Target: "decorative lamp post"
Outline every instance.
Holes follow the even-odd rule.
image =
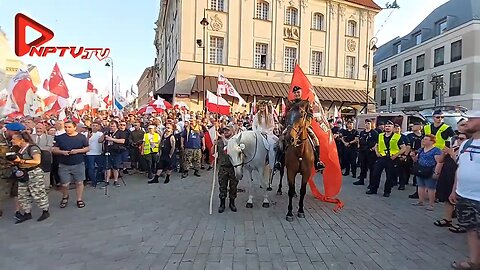
[[[114,72],[113,59],[111,57],[107,57],[105,66],[110,67],[111,67],[111,87],[112,101],[111,108],[113,114],[114,106]]]
[[[203,29],[203,40],[197,39],[197,44],[199,48],[202,48],[202,54],[203,52],[202,59],[202,81],[203,101],[204,112],[206,116],[207,111],[206,104],[206,94],[205,85],[206,73],[205,75],[206,69],[206,29],[209,24],[209,23],[206,17],[206,10],[204,10],[204,16],[200,23],[202,25]]]
[[[363,68],[367,70],[367,79],[366,94],[366,98],[365,113],[368,113],[369,96],[370,80],[370,68],[371,56],[371,52],[375,52],[378,48],[377,49],[376,43],[378,42],[378,38],[376,37],[374,37],[370,39],[368,49],[368,63],[363,65]]]

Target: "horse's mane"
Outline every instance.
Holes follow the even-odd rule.
[[[291,107],[292,110],[299,110],[301,108],[307,108],[309,105],[311,103],[307,100],[302,100],[300,101],[299,101],[293,104]]]

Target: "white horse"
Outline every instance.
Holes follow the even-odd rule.
[[[270,204],[268,199],[267,190],[270,171],[269,167],[266,163],[268,151],[264,141],[264,137],[259,133],[252,131],[244,131],[234,136],[228,141],[227,148],[227,153],[230,158],[235,171],[235,175],[238,180],[242,180],[244,170],[250,173],[250,179],[248,187],[248,200],[246,206],[248,209],[253,207],[252,183],[254,178],[253,176],[255,172],[255,178],[263,189],[264,193],[264,197],[262,206],[268,208]]]

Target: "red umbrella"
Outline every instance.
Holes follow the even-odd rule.
[[[154,106],[153,106],[148,105],[141,108],[137,111],[137,114],[150,114],[154,112],[156,113],[160,113],[164,111],[162,108]]]
[[[153,100],[148,103],[148,106],[161,107],[159,108],[165,109],[169,109],[173,108],[172,104],[168,102],[165,99],[159,98],[157,100]]]

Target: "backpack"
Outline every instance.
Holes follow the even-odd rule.
[[[457,162],[458,162],[460,155],[466,152],[468,148],[472,148],[472,150],[471,151],[467,151],[471,153],[470,156],[470,160],[472,160],[472,153],[479,154],[480,154],[480,146],[478,146],[472,145],[473,141],[472,137],[471,139],[467,140],[467,141],[464,145],[460,151],[458,156],[457,158]],[[476,150],[478,151],[475,151]]]
[[[51,152],[47,150],[43,150],[39,147],[41,151],[41,162],[39,166],[44,172],[51,172],[52,164],[52,156]],[[30,145],[28,150],[31,157],[32,155],[30,151],[31,147]]]

